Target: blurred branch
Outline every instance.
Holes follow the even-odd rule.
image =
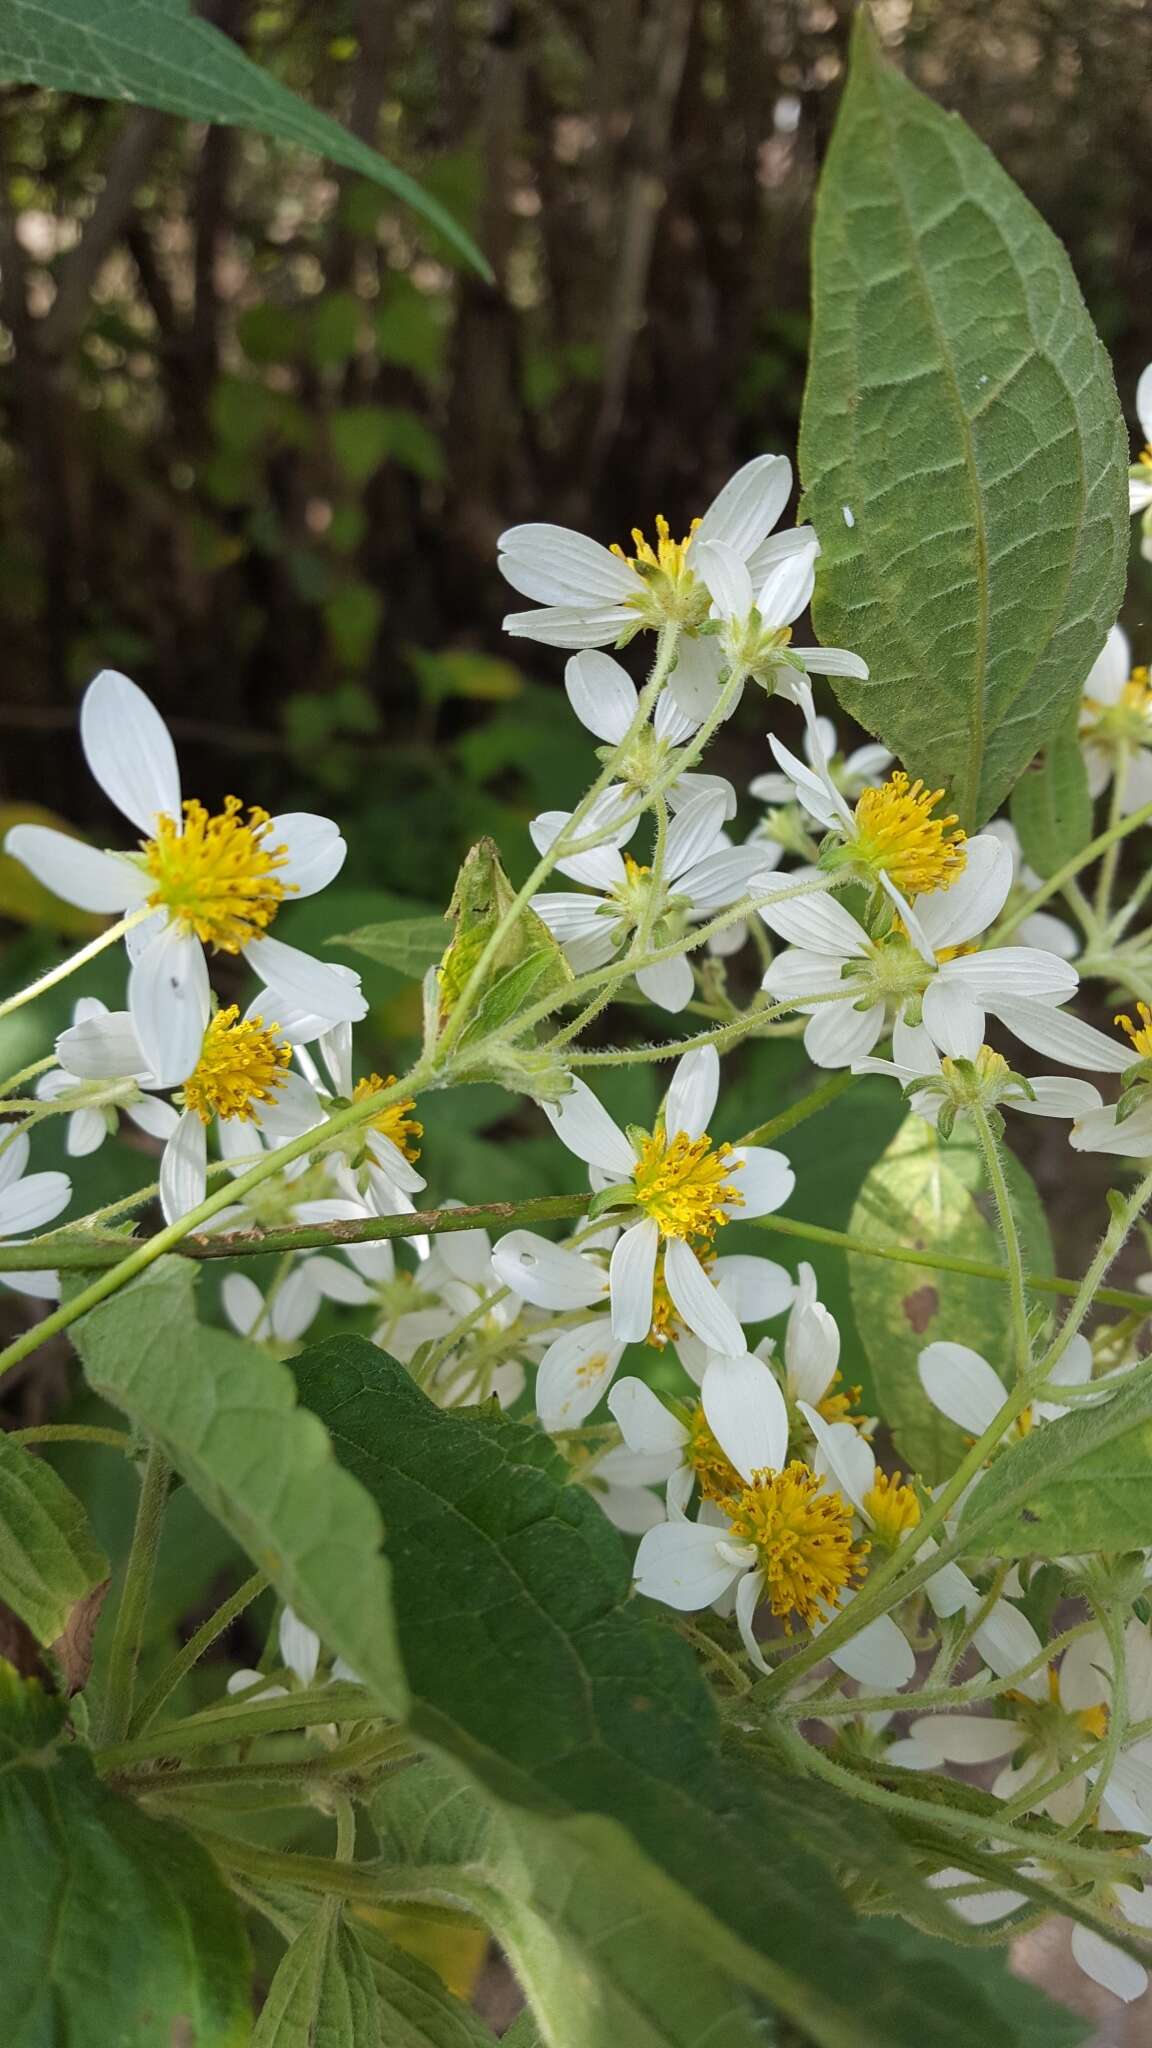
[[[59,357],[68,351],[88,312],[92,289],[105,258],[125,227],[131,214],[136,190],[148,171],[171,117],[151,109],[135,108],[128,113],[106,163],[103,186],[78,243],[61,259],[56,276],[56,297],[49,311],[36,325],[36,343],[44,355]]]

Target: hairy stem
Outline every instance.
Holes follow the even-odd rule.
[[[170,1468],[157,1444],[150,1445],[142,1473],[134,1530],[122,1585],[108,1663],[99,1728],[99,1740],[113,1744],[127,1733],[131,1717],[137,1667],[167,1496]]]

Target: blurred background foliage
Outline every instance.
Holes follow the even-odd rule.
[[[848,0],[561,0],[212,0],[203,10],[258,63],[416,176],[476,235],[496,276],[489,285],[377,186],[256,136],[25,86],[0,89],[0,600],[5,655],[0,707],[0,826],[48,807],[99,839],[120,831],[88,779],[74,730],[77,695],[99,666],[121,666],[151,693],[175,731],[190,791],[337,814],[351,851],[337,887],[284,914],[284,934],[314,945],[368,922],[443,908],[466,845],[491,831],[515,877],[525,872],[530,816],[576,799],[595,762],[561,690],[562,655],[501,636],[509,595],[494,567],[497,533],[518,519],[551,518],[612,539],[664,509],[681,531],[736,464],[758,450],[794,448],[808,340],[808,231],[818,170],[841,88],[851,11]],[[1149,349],[1145,309],[1152,280],[1152,198],[1147,179],[1152,16],[1142,0],[879,0],[875,14],[897,60],[917,82],[968,118],[1066,242],[1128,400]],[[576,1170],[532,1114],[485,1088],[429,1105],[426,1163],[434,1192],[472,1200],[545,1191]],[[802,1171],[793,1213],[843,1226],[863,1172],[900,1118],[894,1093],[872,1082],[854,1092],[851,1145],[832,1159],[819,1121],[789,1141]],[[13,984],[93,927],[0,858],[0,900]],[[730,1135],[769,1116],[807,1077],[796,1045],[750,1046],[734,1064]],[[374,1006],[366,1050],[385,1072],[401,1065],[419,1020],[416,986],[359,959]],[[763,706],[749,694],[716,753],[740,789],[766,763]],[[36,1056],[71,1008],[69,990],[0,1026],[3,1070]],[[151,1177],[154,1162],[119,1145],[84,1164],[85,1209]],[[841,1260],[818,1260],[835,1311],[849,1315]],[[84,984],[118,1002],[117,965]],[[757,971],[751,956],[730,970],[742,994]],[[60,1148],[51,1124],[37,1138],[43,1164]],[[676,1026],[646,1010],[644,1031]]]

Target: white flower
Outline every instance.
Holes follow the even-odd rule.
[[[1060,1011],[1079,985],[1072,965],[1035,948],[1006,946],[977,953],[969,945],[996,920],[1012,883],[1012,856],[998,839],[984,833],[967,843],[965,869],[949,888],[917,896],[904,912],[905,926],[874,940],[844,906],[825,893],[774,901],[761,907],[763,920],[791,945],[771,964],[762,984],[774,997],[810,1013],[804,1044],[815,1065],[834,1069],[865,1058],[890,1023],[920,1021],[939,1052],[974,1060],[986,1036],[986,1017],[991,1014],[1027,1045],[1069,1064],[1119,1071],[1128,1063],[1105,1035]],[[812,1004],[804,998],[832,997]]]
[[[744,1353],[742,1327],[709,1278],[706,1266],[716,1232],[734,1215],[751,1218],[773,1212],[790,1197],[795,1178],[783,1153],[760,1147],[715,1146],[706,1133],[719,1090],[719,1059],[712,1046],[684,1055],[676,1066],[665,1102],[663,1118],[649,1136],[632,1139],[621,1130],[588,1087],[577,1079],[556,1105],[542,1105],[560,1140],[577,1156],[621,1187],[621,1202],[639,1209],[641,1217],[623,1230],[610,1259],[611,1334],[619,1344],[647,1338],[657,1310],[658,1260],[662,1252],[662,1279],[672,1310],[705,1346],[724,1355]]]
[[[866,789],[879,787],[894,758],[890,751],[878,743],[868,742],[843,758],[839,755],[836,729],[831,720],[819,716],[805,729],[804,750],[809,767],[826,769],[833,786],[849,805]],[[797,786],[791,775],[782,771],[762,774],[749,783],[749,795],[766,805],[781,806],[798,800]]]
[[[618,745],[632,726],[639,700],[636,686],[618,661],[605,653],[590,650],[571,657],[565,668],[565,687],[572,708],[583,726],[612,748]],[[617,764],[618,785],[642,794],[666,768],[677,748],[683,746],[703,721],[703,713],[690,714],[682,709],[668,688],[660,695],[650,724],[644,727],[628,753]],[[692,796],[718,792],[724,796],[724,819],[731,820],[737,809],[736,793],[724,778],[690,770],[678,777],[665,792],[670,809],[679,810]]]
[[[732,848],[722,833],[726,802],[719,790],[692,796],[670,823],[667,833],[663,874],[657,885],[658,901],[650,929],[653,949],[672,942],[689,919],[709,918],[755,889],[771,867],[761,847]],[[552,932],[578,975],[603,966],[624,951],[648,913],[653,882],[650,870],[621,855],[618,846],[610,843],[556,862],[560,872],[601,892],[590,895],[561,892],[533,897],[531,905]],[[677,1013],[691,1000],[695,982],[688,958],[683,953],[637,971],[636,980],[643,993],[661,1008]],[[549,812],[532,821],[532,839],[541,851],[547,850],[568,822],[568,813]],[[602,814],[608,831],[611,813]]]
[[[806,1402],[815,1407],[825,1397],[836,1378],[841,1348],[840,1333],[834,1315],[819,1301],[816,1275],[810,1263],[803,1261],[798,1264],[795,1297],[786,1328],[783,1351],[788,1399],[795,1404]]]
[[[17,1245],[25,1242],[22,1232],[34,1231],[53,1220],[70,1201],[72,1190],[68,1176],[55,1170],[26,1174],[31,1143],[26,1131],[14,1135],[9,1126],[0,1130],[0,1240]],[[59,1276],[55,1270],[32,1270],[0,1274],[0,1283],[14,1291],[41,1299],[56,1299],[59,1294]]]
[[[1015,929],[1016,943],[1033,946],[1073,961],[1082,950],[1082,939],[1074,927],[1044,908],[1028,915]],[[1013,860],[1012,890],[1007,901],[1010,908],[1017,890],[1029,895],[1041,887],[1041,878],[1025,863],[1018,834],[1009,820],[997,818],[988,822],[984,833],[995,835],[1008,848]]]
[[[1152,559],[1152,535],[1149,518],[1152,507],[1152,363],[1142,371],[1136,390],[1136,410],[1146,445],[1129,472],[1129,510],[1132,515],[1143,514],[1141,552],[1145,559]]]
[[[1099,1091],[1090,1083],[1063,1076],[1029,1076],[1030,1096],[1018,1080],[1013,1081],[1006,1060],[986,1046],[981,1047],[973,1064],[975,1072],[969,1088],[957,1077],[953,1090],[945,1086],[920,1089],[909,1098],[911,1110],[935,1126],[946,1102],[961,1103],[977,1093],[982,1101],[1029,1114],[1066,1119],[1084,1118],[1102,1106]],[[906,1087],[918,1079],[939,1075],[946,1080],[953,1063],[942,1059],[924,1026],[909,1026],[898,1018],[893,1028],[893,1060],[871,1056],[853,1063],[853,1072],[889,1075]]]
[[[934,1406],[969,1435],[978,1438],[1001,1411],[1008,1397],[1006,1388],[990,1362],[969,1346],[949,1340],[939,1340],[925,1347],[918,1356],[918,1374],[925,1393]],[[1087,1339],[1078,1334],[1070,1340],[1050,1376],[1054,1385],[1083,1386],[1091,1382],[1093,1365],[1092,1350]],[[1034,1401],[1016,1426],[1017,1433],[1068,1413],[1067,1406],[1046,1398]]]
[[[785,694],[795,695],[800,671],[868,680],[869,670],[862,658],[844,649],[791,646],[791,625],[811,601],[819,543],[813,538],[807,545],[776,552],[767,563],[762,552],[750,563],[721,539],[710,538],[699,545],[697,559],[712,594],[712,617],[720,622],[719,644],[725,668],[745,670],[770,687],[785,682]]]
[[[572,650],[625,644],[637,631],[675,617],[692,632],[707,620],[711,596],[700,571],[699,552],[707,542],[721,541],[743,561],[760,565],[766,539],[783,511],[791,490],[792,466],[783,456],[763,455],[746,464],[730,480],[683,541],[673,541],[665,520],[658,518],[655,548],[635,528],[633,557],[568,529],[535,522],[506,530],[499,539],[499,567],[513,588],[543,608],[507,616],[503,623],[507,633]],[[785,534],[776,542],[803,546],[811,537],[810,530],[797,539]]]
[[[278,1638],[281,1660],[298,1688],[307,1690],[315,1682],[320,1663],[321,1643],[318,1634],[299,1618],[291,1607],[284,1606],[278,1625]],[[246,1704],[288,1696],[289,1688],[279,1683],[263,1685],[259,1692],[251,1692],[250,1687],[261,1684],[264,1674],[252,1669],[240,1669],[230,1675],[226,1689],[229,1694],[244,1693]],[[331,1679],[355,1684],[362,1682],[343,1659],[337,1658],[332,1665]]]
[[[702,1391],[706,1418],[717,1447],[744,1486],[721,1502],[706,1498],[698,1521],[672,1519],[642,1536],[634,1565],[637,1591],[682,1611],[693,1611],[735,1595],[734,1612],[746,1652],[759,1670],[769,1670],[753,1630],[756,1611],[765,1600],[785,1623],[796,1612],[817,1634],[852,1595],[852,1581],[862,1575],[861,1552],[852,1542],[852,1508],[801,1461],[788,1462],[788,1407],[770,1369],[747,1353],[714,1362]],[[912,1649],[890,1616],[881,1616],[828,1654],[841,1669],[867,1685],[899,1688],[914,1674]]]
[[[116,671],[102,671],[89,687],[81,706],[81,738],[89,766],[106,795],[144,835],[135,854],[106,853],[50,828],[19,824],[8,833],[5,845],[43,884],[65,900],[97,913],[141,913],[142,920],[127,934],[130,959],[128,1006],[156,1086],[172,1086],[186,1079],[199,1055],[209,991],[205,947],[244,956],[269,991],[269,1003],[306,1005],[334,1021],[367,1013],[358,978],[344,975],[267,933],[285,897],[317,893],[340,871],[347,848],[333,822],[304,812],[271,818],[254,808],[245,815],[234,798],[213,817],[195,799],[183,803],[176,755],[165,724],[143,692]]]
[[[229,1272],[221,1286],[221,1303],[228,1321],[237,1333],[256,1342],[294,1342],[308,1330],[325,1299],[352,1306],[369,1305],[376,1297],[356,1273],[339,1261],[320,1252],[305,1254],[291,1264],[286,1274],[272,1285],[267,1296],[247,1273]]]
[[[1152,688],[1146,667],[1133,668],[1128,637],[1120,626],[1113,625],[1084,685],[1079,725],[1091,796],[1099,796],[1117,775],[1123,780],[1118,812],[1124,816],[1152,802]]]
[[[66,1150],[71,1157],[85,1156],[97,1150],[106,1136],[116,1129],[121,1110],[139,1128],[155,1138],[167,1139],[176,1125],[176,1113],[166,1101],[144,1091],[133,1076],[132,1083],[102,1100],[99,1084],[92,1090],[92,1076],[70,1070],[67,1061],[69,1035],[67,1031],[57,1039],[56,1052],[60,1065],[40,1078],[35,1091],[39,1100],[58,1101],[62,1096],[81,1094],[79,1104],[68,1112]],[[105,1004],[96,998],[84,997],[75,1002],[71,1029],[110,1015]]]

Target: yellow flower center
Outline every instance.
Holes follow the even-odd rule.
[[[206,1124],[215,1116],[252,1121],[256,1104],[273,1102],[290,1060],[290,1046],[276,1037],[276,1025],[267,1027],[258,1015],[241,1023],[237,1004],[217,1012],[208,1026],[196,1068],[183,1086],[182,1097],[185,1108],[194,1111]]]
[[[174,920],[219,951],[236,954],[265,931],[272,922],[289,887],[274,872],[288,861],[287,847],[265,843],[271,819],[262,808],[250,808],[245,822],[238,798],[227,797],[223,811],[212,816],[197,799],[185,801],[183,826],[169,815],[159,818],[156,837],[142,843],[144,869],[156,885],[147,900],[150,908],[165,908]]]
[[[1146,445],[1140,452],[1137,458],[1137,464],[1147,470],[1152,470],[1152,445]]]
[[[695,1475],[699,1491],[704,1498],[717,1502],[726,1502],[743,1490],[743,1481],[724,1453],[708,1425],[702,1406],[697,1404],[689,1423],[689,1438],[685,1448],[685,1456]]]
[[[415,1098],[405,1097],[388,1106],[377,1115],[368,1120],[368,1127],[386,1136],[411,1163],[420,1157],[419,1141],[424,1135],[424,1126],[410,1114],[416,1107]],[[384,1078],[374,1073],[355,1084],[351,1101],[359,1102],[394,1085],[395,1075]]]
[[[700,522],[698,518],[692,521],[688,534],[681,540],[673,540],[667,519],[659,513],[655,520],[657,540],[654,548],[640,528],[632,528],[631,536],[635,554],[628,555],[620,544],[612,543],[611,551],[643,578],[658,574],[675,583],[691,575],[687,562],[687,552]]]
[[[904,1481],[899,1471],[891,1476],[878,1471],[874,1483],[864,1496],[863,1505],[879,1541],[888,1549],[894,1548],[902,1535],[916,1527],[921,1519],[921,1506],[912,1486]]]
[[[935,819],[931,814],[944,795],[943,790],[927,791],[920,779],[910,785],[907,774],[899,769],[882,787],[863,791],[854,810],[858,834],[853,849],[856,858],[873,871],[883,870],[905,896],[946,889],[960,876],[966,864],[966,837],[957,827],[957,813]]]
[[[635,1200],[644,1213],[656,1221],[663,1237],[696,1240],[708,1246],[715,1232],[728,1221],[725,1205],[743,1206],[743,1196],[729,1177],[741,1167],[726,1143],[715,1148],[707,1134],[694,1139],[681,1132],[669,1142],[661,1125],[643,1141],[633,1181]]]
[[[1107,1733],[1109,1724],[1109,1709],[1106,1703],[1101,1702],[1093,1706],[1076,1711],[1074,1718],[1086,1735],[1095,1740],[1103,1739]]]
[[[792,1460],[782,1472],[757,1472],[752,1485],[720,1503],[731,1523],[731,1540],[754,1546],[765,1577],[767,1595],[773,1615],[784,1619],[786,1634],[791,1632],[793,1614],[810,1626],[836,1607],[842,1591],[863,1576],[863,1561],[870,1545],[852,1540],[852,1510],[838,1493],[823,1491],[823,1481],[799,1460]]]
[[[1152,1057],[1152,1011],[1145,1002],[1141,1001],[1137,1005],[1137,1010],[1140,1021],[1138,1025],[1134,1025],[1131,1017],[1126,1014],[1119,1014],[1114,1017],[1114,1023],[1122,1028],[1131,1041],[1135,1052],[1143,1058]]]
[[[1147,666],[1135,667],[1114,704],[1106,704],[1087,694],[1083,700],[1083,707],[1095,719],[1089,728],[1091,738],[1098,744],[1148,745],[1152,740],[1152,684]]]
[[[857,1409],[862,1395],[862,1386],[843,1386],[841,1373],[836,1371],[828,1389],[816,1405],[817,1411],[828,1423],[848,1421],[858,1428],[865,1418],[851,1411]]]

